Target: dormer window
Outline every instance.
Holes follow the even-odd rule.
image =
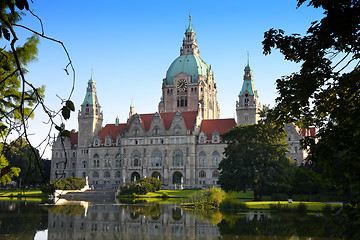
[[[218,133],[215,131],[212,135],[212,143],[219,143],[220,142],[220,138]]]
[[[199,143],[206,143],[206,137],[204,132],[201,132],[199,136]]]

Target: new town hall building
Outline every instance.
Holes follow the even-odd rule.
[[[226,119],[220,119],[220,110],[217,100],[217,89],[212,70],[200,57],[198,46],[190,20],[180,51],[180,56],[175,59],[170,66],[162,83],[162,96],[158,108],[158,112],[150,114],[139,114],[134,112],[134,106],[130,106],[129,117],[125,123],[120,123],[118,117],[113,124],[103,125],[103,113],[96,93],[95,82],[92,76],[88,83],[85,97],[78,114],[78,132],[72,131],[71,138],[64,140],[65,152],[59,137],[54,143],[52,149],[51,180],[61,177],[73,176],[88,179],[88,183],[95,188],[117,188],[121,185],[145,177],[155,177],[161,180],[165,188],[172,188],[180,185],[191,188],[212,186],[217,184],[219,174],[218,165],[222,158],[226,144],[221,141],[220,135],[237,125],[258,123],[260,106],[257,92],[254,87],[252,72],[249,64],[245,67],[242,87],[236,103],[237,122],[234,118]],[[301,135],[292,124],[285,127],[288,133],[289,155],[293,162],[300,165],[304,157],[299,142]]]

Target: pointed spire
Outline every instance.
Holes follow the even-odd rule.
[[[117,116],[115,120],[115,126],[118,126],[119,124],[119,117]]]
[[[189,25],[186,31],[186,33],[191,32],[195,33],[192,27],[191,22],[191,13],[189,16]]]
[[[249,64],[249,51],[247,54],[248,56],[247,61],[247,65],[244,70],[243,84],[242,87],[241,91],[239,95],[240,96],[244,94],[246,92],[248,92],[249,95],[255,95],[256,93],[256,91],[254,87],[252,71]]]
[[[92,70],[91,73],[91,77],[88,82],[88,86],[87,86],[85,98],[82,104],[83,106],[86,102],[91,105],[96,105],[98,102],[96,92],[95,81],[93,77]]]

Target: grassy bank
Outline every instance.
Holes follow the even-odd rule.
[[[13,197],[18,198],[46,198],[49,196],[46,194],[42,193],[42,191],[40,190],[0,190],[0,197],[4,197],[9,198]]]

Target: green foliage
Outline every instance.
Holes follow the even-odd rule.
[[[196,206],[207,206],[205,205],[218,207],[225,198],[226,194],[222,189],[214,187],[203,190],[195,191],[193,194],[188,197],[187,202],[190,203],[194,204]]]
[[[121,185],[120,190],[121,194],[124,195],[133,194],[135,197],[135,194],[140,195],[144,195],[148,193],[149,192],[153,192],[161,190],[161,181],[155,178],[151,177],[147,178],[140,179],[131,183],[130,185],[126,184]]]
[[[19,182],[21,177],[22,185],[31,185],[42,184],[47,183],[50,179],[50,161],[45,160],[41,159],[39,163],[40,167],[37,162],[40,157],[39,151],[35,149],[35,157],[33,151],[25,139],[20,138],[8,144],[5,145],[5,151],[6,157],[10,163],[10,167],[17,167],[21,169],[20,175],[12,180]]]
[[[287,147],[285,140],[286,133],[283,128],[279,128],[271,124],[260,122],[259,124],[253,125],[244,125],[236,127],[223,134],[223,138],[228,144],[225,150],[225,157],[221,162],[219,166],[220,172],[219,182],[223,189],[237,191],[246,190],[246,187],[251,187],[254,192],[254,199],[262,199],[263,193],[282,192],[289,192],[291,189],[296,167],[290,163],[288,158],[286,157]]]
[[[49,212],[50,212],[57,215],[74,216],[79,215],[84,213],[85,209],[82,205],[68,204],[70,205],[58,205],[52,206],[48,208]]]
[[[8,161],[2,153],[3,151],[3,145],[4,144],[0,143],[0,183],[5,185],[7,183],[11,182],[12,178],[18,176],[19,176],[20,170],[20,168],[14,167],[10,167]]]
[[[246,203],[240,201],[236,199],[236,196],[234,192],[227,192],[226,195],[225,199],[220,203],[219,208],[224,209],[242,210],[246,210],[248,209]]]
[[[360,3],[356,1],[349,1],[345,0],[331,1],[311,0],[309,6],[324,8],[324,18],[311,24],[305,36],[301,36],[297,34],[288,35],[282,30],[271,29],[265,33],[263,44],[265,54],[270,54],[273,49],[279,49],[284,56],[286,60],[302,63],[299,72],[277,79],[277,90],[280,95],[276,100],[276,106],[270,113],[273,119],[283,122],[298,121],[301,127],[315,126],[318,131],[316,135],[318,141],[310,137],[304,140],[304,147],[309,147],[311,152],[309,160],[322,166],[329,181],[339,190],[348,196],[348,201],[360,202],[360,180],[359,176],[360,168],[359,162],[360,158],[360,114],[360,75],[359,60],[360,60],[358,39],[360,38]],[[299,5],[303,4],[304,0],[299,0]]]
[[[293,188],[293,193],[296,194],[309,194],[309,196],[320,193],[325,190],[325,183],[321,175],[312,170],[305,170],[301,168],[298,168],[296,172]]]
[[[70,178],[60,179],[56,180],[52,182],[50,182],[50,184],[42,189],[43,192],[50,193],[54,192],[56,190],[78,190],[82,189],[85,185],[86,183],[84,179],[76,177],[68,177]]]

